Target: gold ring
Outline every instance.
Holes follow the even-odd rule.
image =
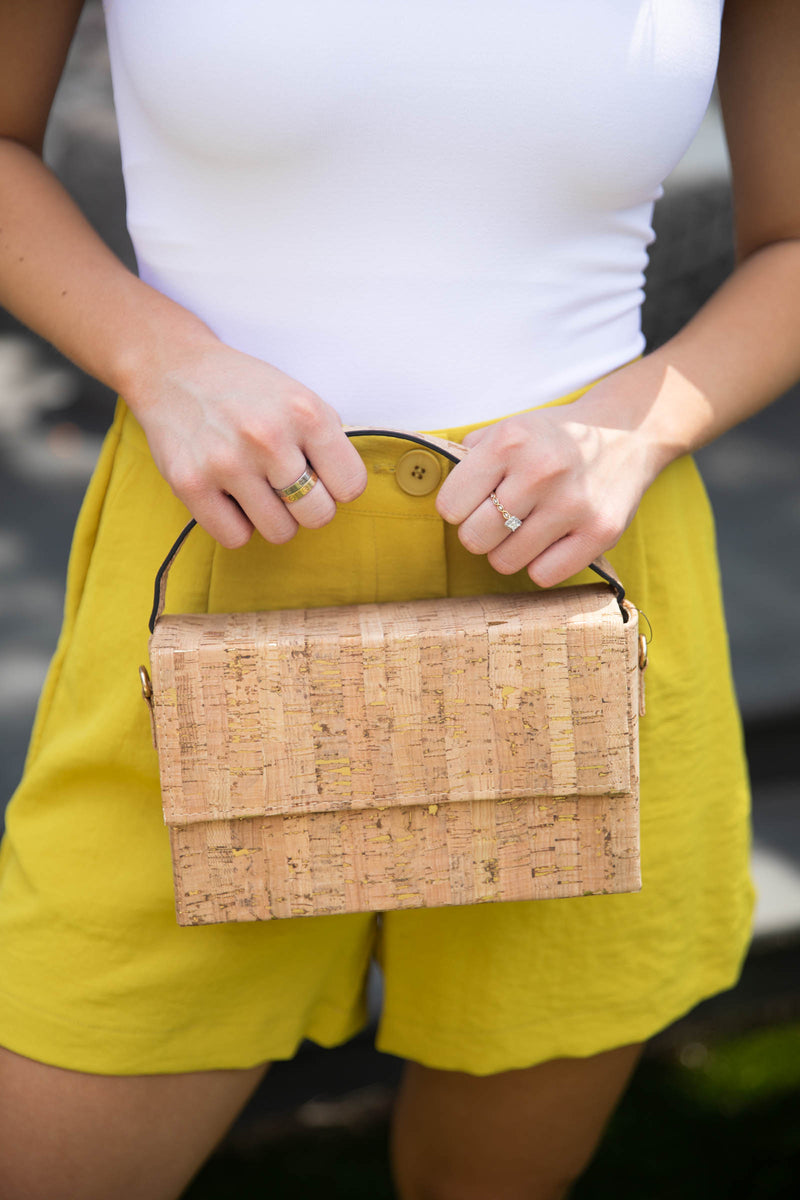
[[[318,477],[309,463],[307,463],[307,469],[291,484],[284,488],[274,488],[272,489],[285,503],[294,503],[308,493],[318,481]]]
[[[488,497],[504,517],[504,525],[510,529],[512,533],[518,529],[522,523],[521,519],[511,514],[502,504],[494,492]]]

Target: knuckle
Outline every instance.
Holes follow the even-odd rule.
[[[519,569],[517,564],[513,563],[507,556],[503,554],[500,548],[489,553],[487,557],[490,564],[498,573],[505,575],[510,575],[515,573]]]
[[[249,541],[253,530],[243,527],[237,530],[225,530],[221,536],[217,537],[217,541],[226,549],[231,550],[235,550],[243,548]]]
[[[540,565],[534,563],[528,569],[528,574],[533,583],[542,588],[548,588],[554,585],[558,581],[556,575],[552,569],[548,570],[546,566]]]
[[[435,499],[435,508],[440,517],[445,521],[451,524],[455,523],[456,519],[456,512],[454,504],[450,504],[450,493],[444,493],[442,488]]]
[[[496,426],[486,438],[486,448],[496,455],[506,457],[514,454],[526,445],[530,438],[530,432],[519,422],[515,418],[510,418]]]
[[[597,513],[593,518],[590,524],[592,540],[601,544],[603,548],[609,548],[616,544],[623,531],[620,524],[613,516],[605,513]]]
[[[302,519],[302,524],[309,529],[317,529],[322,527],[330,522],[336,514],[336,507],[333,501],[327,502],[323,506],[321,505]]]
[[[246,428],[242,432],[243,439],[251,447],[256,447],[260,449],[272,448],[281,441],[282,432],[278,422],[268,413],[260,413],[251,417]]]
[[[199,522],[223,548],[223,550],[241,550],[242,546],[246,546],[253,532],[252,524],[246,521],[229,520],[228,516],[220,517],[218,510],[212,520],[199,520]]]
[[[278,526],[272,526],[259,530],[263,538],[271,544],[280,545],[287,543],[295,536],[298,527],[296,522],[292,521],[291,525],[282,523]]]
[[[207,482],[202,472],[192,467],[178,467],[171,474],[170,484],[174,493],[180,498],[187,497],[197,497],[207,490]]]
[[[364,491],[367,485],[368,478],[366,469],[362,462],[360,469],[342,483],[338,491],[338,499],[343,502],[349,502],[358,498]]]
[[[569,469],[569,465],[561,454],[553,449],[545,447],[537,451],[535,462],[535,470],[537,478],[540,482],[551,483],[563,477]]]
[[[288,543],[297,534],[297,526],[296,525],[273,532],[269,539],[273,544],[282,545]]]
[[[462,524],[458,529],[458,538],[464,548],[470,553],[475,554],[479,554],[484,551],[477,534],[468,526]]]
[[[558,512],[565,530],[572,531],[585,527],[590,519],[590,514],[583,499],[576,497],[561,500],[558,506]]]
[[[225,480],[233,478],[241,471],[241,464],[232,447],[218,446],[213,451],[208,460],[208,471],[216,480]]]
[[[320,429],[326,422],[326,413],[324,404],[320,397],[310,390],[299,386],[291,390],[289,398],[289,403],[294,417],[305,431],[312,433]]]

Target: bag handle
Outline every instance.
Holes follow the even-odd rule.
[[[344,427],[344,431],[349,438],[364,436],[383,436],[412,442],[438,453],[453,463],[459,463],[469,451],[461,444],[431,435],[388,428],[366,427]],[[153,607],[149,621],[150,634],[154,632],[156,623],[164,611],[168,573],[173,562],[185,539],[197,523],[193,518],[184,527],[159,568],[155,578]],[[625,606],[625,589],[605,557],[601,555],[590,564],[590,568],[609,585],[615,595],[624,622],[628,621],[630,615]]]

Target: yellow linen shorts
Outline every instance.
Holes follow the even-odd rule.
[[[136,670],[145,661],[154,572],[188,516],[156,470],[140,427],[120,400],[77,523],[68,574],[63,629],[40,701],[23,779],[9,807],[0,860],[0,1043],[23,1055],[62,1067],[112,1075],[243,1067],[292,1056],[303,1037],[330,1046],[353,1036],[366,1022],[365,983],[371,957],[382,965],[385,991],[377,1047],[432,1067],[487,1074],[563,1056],[586,1056],[649,1037],[706,997],[735,984],[749,939],[753,899],[749,871],[749,798],[739,719],[732,688],[711,512],[693,461],[674,462],[649,490],[634,521],[610,557],[634,602],[647,613],[655,632],[647,678],[648,712],[641,725],[642,892],[592,897],[182,928],[175,922],[168,836],[161,817],[157,764]],[[166,611],[228,611],[390,600],[534,589],[525,572],[505,578],[467,550],[434,510],[435,492],[411,496],[401,485],[397,467],[412,444],[373,435],[356,443],[370,468],[367,491],[320,531],[301,530],[287,546],[271,546],[255,535],[244,549],[226,552],[199,528],[190,536],[170,575]],[[472,427],[436,431],[457,441]]]

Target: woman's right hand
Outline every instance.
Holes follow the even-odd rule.
[[[157,469],[197,522],[223,546],[233,550],[246,544],[254,527],[268,542],[288,542],[300,525],[317,529],[335,516],[335,503],[353,500],[363,492],[367,479],[365,464],[344,432],[338,414],[312,391],[273,366],[211,339],[202,338],[152,375],[135,377],[125,398],[144,431]],[[305,471],[307,459],[320,479],[304,497],[289,505],[271,490],[290,486]]]
[[[223,345],[200,319],[129,272],[98,236],[40,157],[51,104],[83,4],[82,0],[39,0],[0,7],[0,303],[62,351],[66,356],[124,398],[144,429],[157,468],[200,524],[226,548],[240,547],[255,528],[270,542],[285,542],[301,525],[324,526],[335,514],[335,502],[355,499],[366,486],[366,469],[332,408],[310,390],[270,365]],[[271,489],[292,484],[304,471],[308,458],[320,479],[306,496],[288,507]]]

